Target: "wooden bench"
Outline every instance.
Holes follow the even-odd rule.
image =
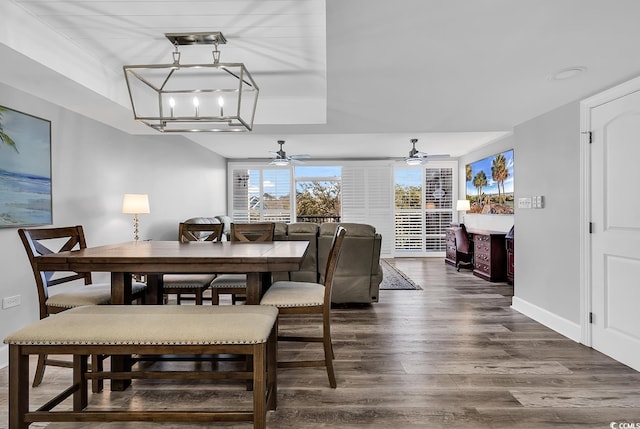
[[[253,421],[254,428],[266,428],[266,411],[277,407],[276,353],[277,309],[264,306],[118,306],[114,305],[78,307],[41,320],[8,336],[3,342],[9,344],[9,429],[27,428],[32,422],[101,421],[164,421],[197,422],[220,421]],[[116,409],[107,411],[88,409],[88,381],[93,378],[123,380],[146,378],[207,379],[243,379],[253,385],[253,409],[246,411],[226,411],[195,409],[175,411],[154,410],[134,411]],[[120,371],[88,372],[87,356],[100,354],[113,355],[157,355],[230,354],[245,355],[253,362],[251,370],[230,372],[210,371],[137,371],[130,368]],[[29,356],[38,354],[64,354],[73,356],[73,381],[70,387],[33,412],[29,408]],[[52,411],[55,407],[72,395],[73,411]]]

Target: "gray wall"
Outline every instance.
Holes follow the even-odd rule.
[[[149,193],[151,214],[140,215],[140,235],[142,239],[167,240],[177,239],[177,222],[193,216],[212,216],[226,213],[226,160],[196,144],[181,137],[160,135],[140,136],[129,135],[4,85],[0,84],[0,105],[40,117],[52,121],[52,149],[53,221],[55,226],[83,224],[89,246],[131,240],[133,236],[132,216],[121,213],[123,193]],[[2,228],[0,232],[0,298],[21,294],[22,305],[0,311],[0,339],[38,318],[37,301],[35,285],[26,254],[19,239],[16,228]],[[6,347],[0,344],[0,367],[6,365],[7,359]],[[97,274],[93,280],[105,280],[106,276]]]
[[[469,227],[505,231],[515,224],[515,268],[513,308],[571,338],[578,340],[580,336],[580,279],[579,248],[580,244],[579,215],[580,176],[579,169],[580,118],[579,103],[575,102],[561,107],[515,127],[511,136],[498,140],[459,159],[459,197],[464,198],[465,173],[464,168],[467,163],[513,148],[514,152],[514,189],[516,198],[544,195],[545,205],[544,209],[515,209],[515,216],[495,215],[465,215],[465,224]]]
[[[515,186],[516,198],[543,194],[545,205],[544,209],[516,209],[515,256],[515,296],[523,302],[551,313],[554,317],[578,324],[580,309],[580,272],[579,257],[580,235],[579,224],[580,172],[579,166],[580,122],[580,105],[576,102],[559,108],[522,124],[514,128],[516,181]]]
[[[494,142],[459,159],[459,197],[464,197],[465,174],[464,166],[470,162],[513,148],[514,152],[514,187],[516,202],[519,198],[544,195],[544,209],[515,209],[515,216],[493,215],[465,215],[465,224],[470,227],[500,231],[506,231],[515,224],[515,270],[513,308],[577,341],[580,337],[580,262],[579,258],[580,238],[579,222],[580,174],[579,154],[580,134],[580,104],[576,102],[561,107],[515,127],[512,135]]]

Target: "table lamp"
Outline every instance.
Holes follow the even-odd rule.
[[[122,213],[127,214],[134,214],[134,237],[135,241],[139,241],[139,223],[138,214],[146,214],[150,213],[149,205],[148,196],[147,194],[125,194],[123,200]]]
[[[470,210],[470,201],[466,199],[462,200],[457,200],[456,210],[459,212],[466,212]],[[464,220],[464,214],[458,216],[463,220],[460,223],[462,224]]]

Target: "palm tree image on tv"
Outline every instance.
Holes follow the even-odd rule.
[[[514,210],[513,171],[513,149],[480,160],[466,165],[465,173],[466,183],[466,197],[471,203],[470,213],[495,214],[513,214]]]

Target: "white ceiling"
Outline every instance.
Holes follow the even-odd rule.
[[[3,24],[0,30],[0,81],[131,133],[154,134],[158,132],[133,121],[122,73],[123,64],[170,63],[171,44],[163,37],[165,32],[222,31],[229,41],[221,47],[223,61],[243,61],[261,88],[254,132],[247,134],[199,133],[185,136],[228,158],[265,157],[277,149],[276,140],[285,139],[287,154],[306,153],[319,158],[390,157],[407,156],[410,137],[419,138],[418,149],[424,152],[459,156],[510,132],[514,126],[561,105],[583,98],[640,74],[640,56],[636,53],[640,34],[640,0],[262,0],[196,0],[174,1],[148,0],[7,0],[0,2]],[[559,70],[579,66],[587,70],[567,81],[550,78]],[[183,55],[198,55],[197,51],[183,51]]]

